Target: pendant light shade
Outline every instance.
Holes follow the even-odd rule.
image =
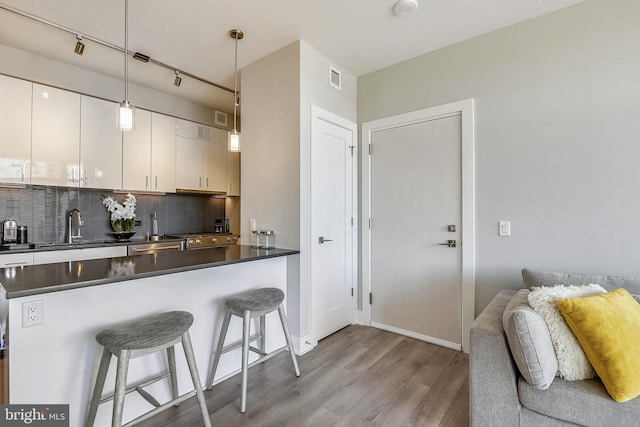
[[[240,150],[240,134],[236,131],[238,130],[234,130],[228,133],[228,150],[232,152],[239,152]]]
[[[235,40],[234,72],[234,115],[233,130],[228,133],[228,151],[235,152],[239,152],[241,144],[240,141],[240,135],[237,129],[237,108],[238,104],[237,85],[237,52],[238,40],[242,39],[244,35],[242,31],[235,29],[229,30],[229,36]]]
[[[130,131],[134,129],[134,106],[128,102],[128,0],[125,0],[125,47],[124,52],[125,86],[125,99],[119,104],[119,121],[118,119],[119,126],[122,131]]]
[[[129,102],[125,100],[119,104],[119,125],[120,129],[124,131],[128,131],[133,130],[134,126],[134,108]]]

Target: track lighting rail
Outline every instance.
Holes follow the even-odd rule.
[[[138,52],[132,52],[127,50],[127,54],[141,61],[140,56],[144,57],[145,61],[174,72],[179,70],[181,78],[185,76],[225,91],[227,92],[234,93],[234,90],[192,74],[183,70],[165,63],[156,60]],[[81,32],[56,23],[6,5],[0,3],[0,8],[7,11],[32,20],[70,34],[76,37]],[[82,39],[91,41],[124,54],[125,49],[121,47],[93,36],[82,33]]]

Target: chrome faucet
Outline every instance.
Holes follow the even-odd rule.
[[[80,227],[84,226],[84,222],[82,219],[80,212],[77,208],[74,208],[69,211],[68,218],[68,229],[67,242],[72,243],[81,239],[82,237],[80,231]],[[74,213],[76,213],[77,219],[77,235],[73,235],[72,230],[72,218]]]

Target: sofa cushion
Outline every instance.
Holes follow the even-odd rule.
[[[535,287],[528,296],[530,306],[543,317],[548,327],[558,362],[558,371],[561,378],[572,381],[583,380],[595,377],[595,372],[588,360],[576,338],[565,322],[556,305],[558,299],[586,296],[607,291],[598,285],[592,284],[584,286],[562,286],[564,285]]]
[[[625,289],[620,288],[606,294],[596,295],[589,297],[558,300],[558,308],[579,341],[584,351],[610,395],[618,402],[625,402],[640,395],[640,365],[637,360],[640,349],[640,305]]]
[[[597,427],[606,426],[637,426],[640,412],[640,397],[624,403],[619,403],[612,400],[601,382],[597,379],[578,381],[567,381],[557,378],[547,390],[540,390],[533,387],[521,378],[518,381],[518,393],[521,404],[528,409],[544,415],[580,425]]]
[[[529,306],[527,296],[531,292],[527,289],[520,289],[507,305],[503,314],[503,325],[513,358],[522,376],[535,388],[544,389],[548,388],[555,378],[558,368],[558,364],[548,328],[543,318]]]
[[[553,286],[559,284],[580,286],[592,283],[597,283],[608,291],[621,287],[627,289],[637,301],[640,301],[640,278],[636,278],[620,276],[603,276],[579,274],[571,274],[533,270],[524,268],[522,271],[524,286],[528,288],[543,286]]]

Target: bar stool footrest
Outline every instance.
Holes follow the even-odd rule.
[[[142,381],[131,385],[127,387],[125,391],[125,395],[130,393],[134,391],[138,391],[147,401],[146,397],[138,390],[156,382],[164,379],[169,377],[170,373],[167,371],[158,375]],[[114,399],[114,392],[104,396],[100,399],[99,404],[101,404]],[[148,395],[153,397],[145,391]]]

